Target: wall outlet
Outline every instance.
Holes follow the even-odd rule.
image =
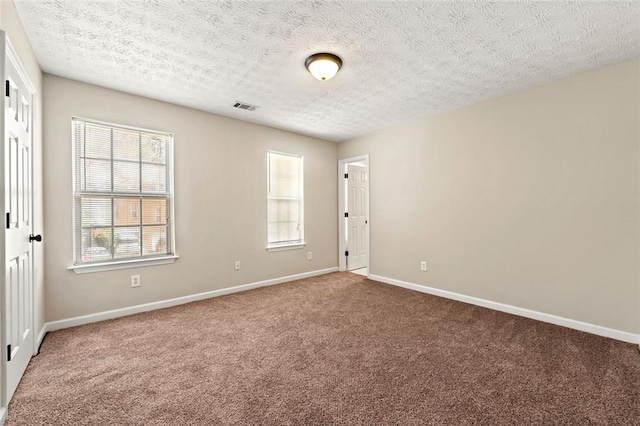
[[[420,264],[421,271],[427,271],[427,262],[425,261],[421,261]]]
[[[235,261],[235,264],[234,265],[235,271],[239,271],[240,269],[240,261]]]
[[[312,253],[310,250],[307,254],[307,260],[312,260]]]
[[[140,287],[141,284],[140,275],[132,275],[131,278],[131,287]]]

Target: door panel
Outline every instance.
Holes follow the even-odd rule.
[[[15,63],[5,57],[5,72],[4,133],[5,149],[4,154],[5,204],[5,272],[5,292],[4,296],[5,320],[4,328],[6,348],[6,380],[5,403],[9,402],[24,372],[33,353],[33,285],[32,244],[29,237],[32,233],[32,207],[33,181],[31,177],[32,167],[31,133],[32,113],[31,103],[32,95],[28,89],[27,83],[23,81]]]
[[[368,183],[367,171],[366,167],[348,164],[347,169],[348,174],[347,207],[348,216],[347,223],[347,248],[349,252],[347,269],[352,270],[367,267],[368,244],[367,239],[367,225],[368,227],[366,190]]]

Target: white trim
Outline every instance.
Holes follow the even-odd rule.
[[[81,316],[55,321],[45,323],[46,331],[52,331],[107,320],[144,312],[170,307],[192,302],[249,290],[261,287],[274,285],[330,273],[337,271],[337,267],[323,269],[256,282],[187,296],[123,308]]]
[[[34,356],[38,354],[39,348],[40,348],[45,337],[45,336],[49,330],[48,327],[48,323],[45,323],[38,334],[36,338],[36,340],[34,350]]]
[[[138,258],[98,263],[79,264],[67,268],[79,274],[91,272],[95,272],[172,263],[177,259],[175,232],[176,223],[175,216],[175,194],[174,181],[175,167],[174,150],[175,138],[173,133],[143,128],[72,116],[71,120],[72,158],[73,171],[72,175],[73,213],[71,217],[73,233],[73,254],[74,262],[79,259],[79,252],[82,248],[81,239],[82,229],[81,225],[77,220],[80,214],[79,199],[83,197],[90,197],[95,194],[100,196],[109,197],[125,196],[143,198],[151,196],[166,199],[168,204],[167,218],[166,225],[168,229],[167,242],[168,255],[155,258],[151,262],[146,258]],[[142,133],[146,132],[165,136],[171,139],[167,149],[165,166],[167,178],[167,187],[165,192],[151,194],[144,192],[125,193],[114,191],[99,192],[91,191],[80,191],[78,187],[78,177],[81,173],[78,148],[78,142],[76,138],[76,122],[84,124],[88,123],[96,124],[114,129],[124,129]],[[137,260],[142,262],[135,265],[125,264]],[[143,226],[142,210],[140,210],[140,226]],[[113,267],[106,267],[105,264],[114,265]],[[114,220],[113,216],[111,225],[113,229]]]
[[[8,37],[6,37],[6,53],[9,58],[16,69],[20,77],[26,85],[31,95],[35,95],[36,90],[28,74],[22,64],[16,51],[13,46]],[[31,106],[33,107],[33,103]]]
[[[4,425],[6,420],[7,415],[7,411],[5,407],[1,407],[3,408],[0,408],[0,426]]]
[[[345,200],[345,185],[344,176],[348,163],[364,162],[367,172],[367,180],[366,193],[367,203],[366,207],[368,226],[366,227],[367,253],[367,263],[368,273],[371,269],[371,259],[370,255],[371,247],[371,237],[370,233],[371,227],[370,191],[371,181],[370,164],[369,153],[357,156],[338,160],[338,222],[339,240],[338,265],[339,271],[347,271],[346,257],[344,254],[347,249],[347,243],[345,239],[344,219],[344,212],[346,211]]]
[[[86,122],[94,124],[106,126],[119,128],[127,130],[131,130],[139,132],[151,133],[160,134],[174,138],[175,137],[174,133],[166,131],[150,129],[146,128],[128,125],[121,124],[112,122],[93,119],[89,118],[85,118],[80,116],[73,115],[71,116],[72,122],[75,120]]]
[[[72,270],[77,274],[81,274],[107,271],[132,268],[161,265],[174,263],[179,257],[178,255],[172,255],[170,256],[166,256],[154,258],[133,259],[104,263],[86,264],[70,266],[66,269]]]
[[[306,245],[305,241],[301,243],[288,244],[267,246],[265,250],[272,252],[277,251],[290,250],[304,248]]]
[[[305,210],[304,206],[305,202],[305,197],[304,184],[305,180],[304,176],[305,172],[304,161],[304,156],[301,154],[295,154],[276,151],[271,150],[267,150],[266,163],[266,207],[267,227],[266,240],[267,244],[266,249],[269,251],[277,251],[281,246],[283,250],[299,248],[301,247],[290,247],[296,245],[305,245]],[[277,242],[269,243],[269,201],[277,197],[271,198],[271,154],[295,158],[300,160],[299,169],[300,167],[300,179],[299,186],[300,194],[299,202],[300,200],[299,213],[301,220],[298,226],[302,226],[299,240],[294,243],[283,243]]]
[[[376,275],[369,275],[368,278],[372,280],[408,289],[479,306],[524,317],[573,329],[630,343],[636,344],[640,343],[640,334],[631,333],[554,315],[478,298],[448,291],[389,278]]]

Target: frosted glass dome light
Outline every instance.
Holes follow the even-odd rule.
[[[328,53],[318,53],[308,57],[305,62],[306,67],[313,77],[319,80],[324,81],[331,79],[335,76],[342,65],[342,61],[338,56]]]

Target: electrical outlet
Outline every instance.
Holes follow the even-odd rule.
[[[307,260],[312,260],[312,253],[310,250],[307,254]]]
[[[421,271],[427,271],[427,262],[425,261],[421,261],[420,264]]]
[[[131,278],[131,287],[140,287],[141,284],[140,275],[132,275]]]
[[[240,261],[235,261],[235,266],[234,264],[235,271],[239,271],[240,269]]]

